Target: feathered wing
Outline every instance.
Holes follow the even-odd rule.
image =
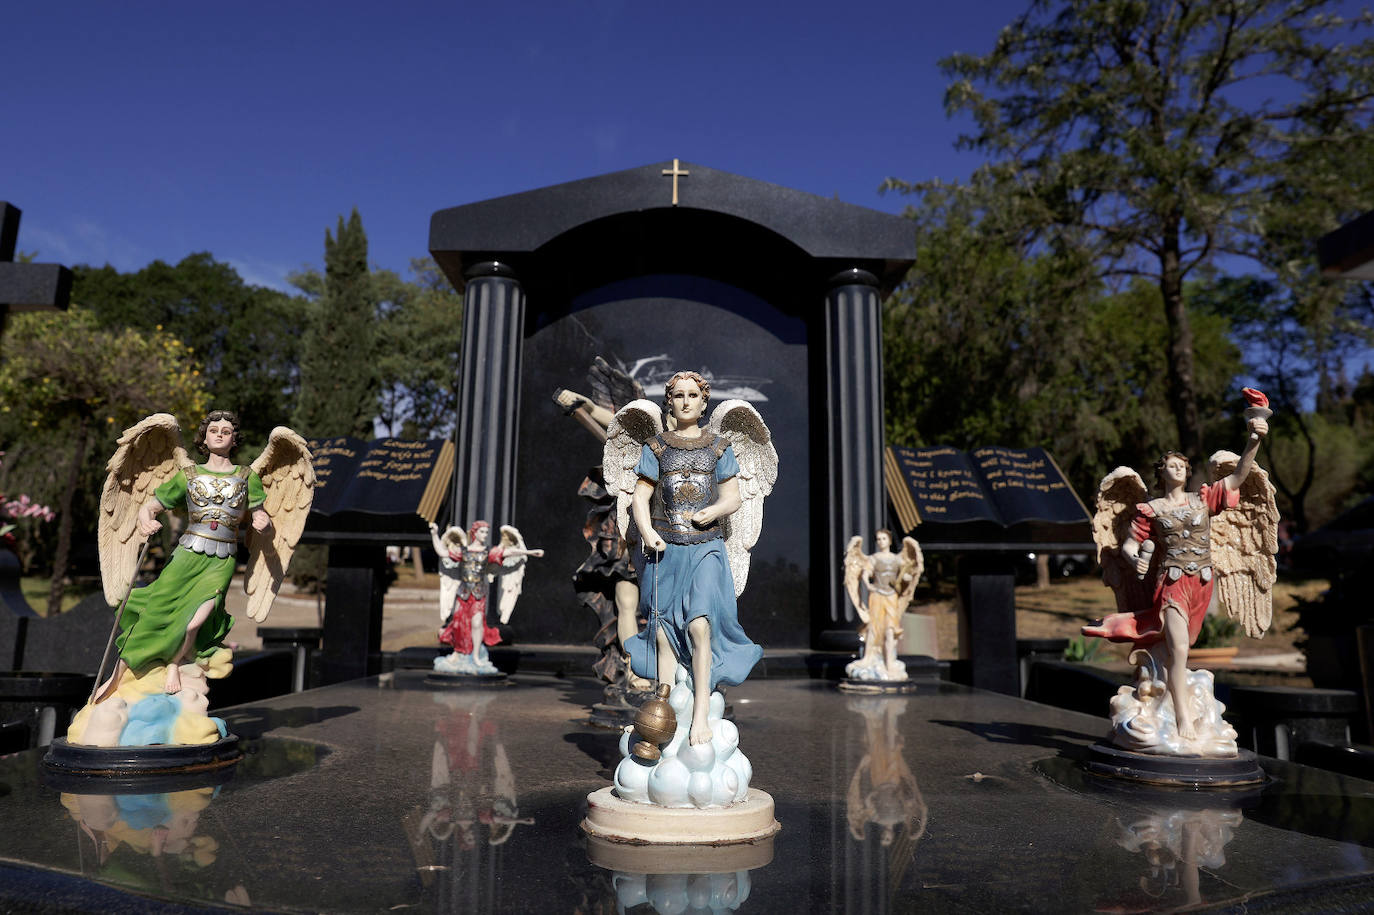
[[[1121,553],[1121,548],[1130,536],[1137,505],[1148,500],[1148,491],[1140,475],[1128,467],[1117,467],[1100,482],[1092,526],[1104,583],[1113,589],[1120,612],[1133,612],[1147,608],[1151,600],[1149,577],[1142,581],[1136,575],[1135,564]]]
[[[622,538],[626,537],[629,526],[629,510],[637,479],[634,468],[638,463],[645,441],[663,431],[662,409],[650,400],[639,399],[628,403],[616,413],[607,429],[607,437],[603,449],[602,471],[607,490],[615,495],[617,500],[617,528]]]
[[[910,604],[924,569],[924,557],[918,542],[914,538],[904,537],[902,544],[900,573],[897,585],[898,594],[897,611],[899,620]]]
[[[270,433],[267,447],[250,468],[260,476],[266,494],[263,508],[271,518],[271,525],[266,532],[258,532],[247,526],[249,559],[244,581],[248,599],[247,611],[250,618],[260,623],[265,620],[283,580],[296,544],[301,536],[310,510],[316,478],[312,456],[304,439],[286,426],[277,426]]]
[[[459,584],[457,579],[449,575],[441,574],[439,582],[440,600],[439,598],[441,624],[446,624],[455,606]],[[467,533],[460,526],[451,526],[445,532],[438,545],[444,548],[439,551],[441,556],[446,556],[448,552],[448,544],[451,542],[456,545],[459,552],[466,549],[468,542]]]
[[[850,538],[843,555],[844,587],[851,603],[862,620],[868,613],[861,600],[860,583],[865,573],[871,566],[871,561],[862,551],[862,538],[858,534]]]
[[[1272,621],[1272,590],[1276,577],[1276,558],[1279,515],[1275,499],[1275,489],[1266,471],[1254,464],[1250,471],[1240,487],[1238,505],[1221,512],[1211,518],[1211,551],[1214,570],[1217,574],[1217,595],[1231,617],[1241,621],[1249,637],[1262,638]],[[1217,485],[1234,470],[1240,457],[1230,451],[1217,451],[1208,462],[1212,482]]]
[[[521,555],[503,559],[502,564],[498,605],[500,623],[508,623],[516,603],[522,591],[528,557]],[[509,525],[502,525],[500,546],[508,549],[514,547],[524,551],[525,543],[518,529]]]
[[[643,386],[622,370],[610,365],[602,356],[596,356],[588,373],[587,378],[592,398],[596,404],[614,412],[632,401],[644,398]]]
[[[740,467],[739,488],[742,504],[738,510],[723,520],[726,551],[735,584],[736,597],[743,592],[748,578],[750,552],[757,541],[762,528],[764,499],[770,494],[777,478],[778,457],[771,440],[771,432],[756,409],[744,400],[726,400],[713,410],[708,425],[709,430],[728,439]]]
[[[106,600],[111,606],[119,606],[130,589],[144,538],[138,530],[138,510],[154,497],[154,490],[181,470],[189,470],[193,465],[182,444],[179,426],[171,414],[159,413],[147,417],[125,430],[118,440],[115,453],[107,463],[107,475],[101,494],[98,540],[103,588]]]

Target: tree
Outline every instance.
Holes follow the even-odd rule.
[[[980,179],[1009,194],[1001,208],[1047,247],[1082,247],[1107,277],[1140,276],[1154,283],[1168,328],[1156,362],[1168,375],[1168,397],[1182,451],[1199,454],[1203,448],[1195,332],[1184,292],[1187,279],[1221,254],[1264,256],[1263,226],[1294,222],[1284,188],[1301,183],[1314,163],[1335,163],[1367,144],[1374,93],[1374,42],[1366,37],[1370,13],[1349,20],[1332,11],[1334,0],[1216,0],[1207,3],[1178,0],[1034,0],[1028,11],[1003,30],[989,55],[956,54],[941,62],[954,81],[945,93],[948,112],[971,114],[977,129],[959,142],[990,157]],[[1357,189],[1326,180],[1323,189],[1346,210],[1369,203]],[[919,190],[929,186],[893,181],[889,186]]]
[[[83,472],[93,438],[112,441],[119,431],[151,412],[170,412],[185,420],[202,417],[208,401],[203,377],[186,347],[169,333],[103,328],[90,310],[75,305],[65,314],[34,313],[14,316],[6,334],[6,358],[0,368],[0,411],[9,444],[22,445],[29,429],[51,446],[45,453],[24,453],[25,461],[45,465],[61,477],[57,506],[59,524],[48,607],[50,615],[59,612],[70,553],[76,492],[82,488]]]
[[[246,285],[230,265],[216,261],[208,252],[189,255],[174,266],[159,260],[134,273],[121,273],[112,268],[75,267],[73,299],[86,304],[104,328],[134,328],[144,332],[167,330],[195,352],[212,407],[234,410],[241,418],[246,441],[263,444],[273,426],[287,423],[291,417],[297,380],[297,353],[305,322],[304,302],[275,290]]]
[[[382,307],[378,364],[382,393],[382,421],[390,434],[410,438],[424,438],[451,433],[457,412],[457,368],[461,350],[462,295],[455,291],[432,258],[413,259],[410,264],[415,281],[405,281],[391,271],[377,271],[374,275]]]
[[[300,358],[300,393],[292,425],[306,437],[353,436],[370,439],[378,406],[379,383],[376,368],[376,297],[367,261],[367,239],[356,207],[346,223],[340,216],[335,235],[326,230],[324,283],[315,285],[309,273],[290,278],[308,295],[316,296],[310,303]]]

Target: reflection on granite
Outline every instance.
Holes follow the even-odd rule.
[[[1316,910],[1374,896],[1374,784],[1265,759],[1272,781],[1234,807],[1191,791],[1171,805],[1131,792],[1099,791],[1076,767],[1075,756],[1106,729],[1105,720],[945,684],[929,684],[910,697],[846,698],[825,681],[759,679],[730,690],[736,722],[750,733],[756,784],[774,796],[781,826],[766,866],[693,870],[737,875],[733,897],[727,882],[653,882],[663,868],[603,868],[578,831],[587,794],[606,783],[605,761],[595,754],[605,735],[585,724],[584,697],[599,693],[598,682],[519,674],[510,690],[469,696],[426,689],[398,674],[341,684],[221,712],[239,734],[261,733],[261,742],[200,814],[191,834],[215,840],[214,861],[164,885],[153,866],[151,894],[179,903],[224,906],[226,892],[241,885],[255,910],[308,911],[616,912],[623,889],[629,896],[652,887],[678,887],[695,898],[741,899],[738,871],[746,871],[749,892],[739,911],[854,912],[1053,910],[1090,911],[1127,894],[1145,910],[1187,905],[1182,865],[1196,860],[1198,894],[1205,905],[1245,899],[1274,911],[1297,905]],[[28,909],[32,897],[100,901],[100,909],[139,911],[147,901],[129,891],[108,903],[117,879],[95,867],[94,845],[41,775],[40,750],[0,758],[0,909]],[[1241,810],[1220,858],[1211,856],[1220,839],[1170,811]],[[1138,889],[1142,876],[1170,888],[1157,897]],[[1128,835],[1142,837],[1134,851],[1121,843]],[[1164,815],[1158,828],[1138,825]]]
[[[604,907],[619,912],[633,911],[647,915],[677,915],[681,913],[713,913],[717,915],[742,911],[770,911],[769,901],[751,907],[745,906],[753,886],[750,872],[768,866],[773,860],[774,836],[756,842],[721,846],[696,846],[632,845],[590,836],[586,840],[588,861],[611,872],[601,897]]]
[[[1122,849],[1145,856],[1144,874],[1138,879],[1138,891],[1144,898],[1119,897],[1110,903],[1100,903],[1097,911],[1142,911],[1164,904],[1174,907],[1195,906],[1203,902],[1200,886],[1200,868],[1212,873],[1226,864],[1224,849],[1244,819],[1239,809],[1161,810],[1124,821],[1119,818],[1115,821],[1115,840]]]

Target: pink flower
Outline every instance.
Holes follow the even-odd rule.
[[[1242,392],[1249,406],[1254,407],[1267,408],[1269,405],[1269,398],[1262,392],[1255,388],[1242,388]]]

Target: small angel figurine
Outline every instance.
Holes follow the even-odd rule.
[[[240,442],[239,419],[230,411],[214,410],[199,423],[194,445],[206,461],[195,465],[184,450],[176,419],[167,413],[148,417],[122,433],[101,496],[99,543],[105,597],[113,607],[125,602],[117,618],[119,659],[111,676],[97,687],[91,703],[77,715],[67,737],[70,743],[96,746],[212,743],[225,736],[222,722],[205,716],[207,679],[227,676],[232,652],[223,644],[233,622],[225,608],[225,595],[234,573],[239,531],[246,531],[250,557],[244,581],[250,619],[265,621],[309,513],[315,481],[312,458],[304,440],[289,428],[275,427],[263,452],[251,466],[236,465],[231,459]],[[186,507],[189,523],[169,561],[151,585],[131,590],[146,538],[162,528],[156,516],[169,508]]]
[[[1105,583],[1114,589],[1121,612],[1082,629],[1083,634],[1134,644],[1131,660],[1137,667],[1137,687],[1124,687],[1112,701],[1114,743],[1124,749],[1152,754],[1227,757],[1236,756],[1235,732],[1222,720],[1220,704],[1213,698],[1211,672],[1187,670],[1188,650],[1197,637],[1216,590],[1230,615],[1241,620],[1250,636],[1262,637],[1270,622],[1276,566],[1278,513],[1267,472],[1253,464],[1261,437],[1267,434],[1268,400],[1262,392],[1246,388],[1249,441],[1242,455],[1220,450],[1209,460],[1210,482],[1195,493],[1185,490],[1192,469],[1184,454],[1167,452],[1154,467],[1163,496],[1151,500],[1140,476],[1125,466],[1115,470],[1101,482],[1093,526]]]
[[[891,552],[892,533],[884,529],[874,533],[875,554],[863,555],[861,536],[851,537],[844,554],[845,590],[862,623],[860,634],[863,645],[862,656],[845,667],[846,676],[854,680],[899,681],[908,679],[905,666],[897,657],[902,616],[910,602],[924,567],[923,554],[917,541],[910,537],[903,538],[901,555]],[[867,607],[861,599],[860,584],[867,590]]]
[[[636,401],[619,410],[609,426],[603,464],[608,489],[618,494],[618,526],[632,547],[640,584],[640,611],[650,625],[626,641],[634,673],[673,687],[668,700],[677,715],[677,730],[664,749],[654,777],[628,753],[628,736],[622,738],[623,760],[616,773],[616,792],[621,798],[664,806],[721,806],[743,799],[748,789],[749,763],[737,750],[738,734],[733,724],[722,719],[724,701],[716,686],[742,683],[763,653],[747,636],[738,621],[736,600],[747,582],[750,552],[761,531],[763,502],[777,478],[777,458],[767,426],[754,408],[744,401],[730,400],[717,407],[704,429],[700,423],[709,402],[710,384],[697,372],[677,372],[665,384],[665,402],[677,428],[665,432],[660,409],[649,401]],[[708,776],[699,780],[693,764]]]
[[[543,549],[528,550],[519,531],[512,526],[501,526],[501,544],[488,550],[487,541],[490,525],[485,521],[476,521],[465,534],[458,526],[449,527],[441,539],[434,522],[429,525],[434,548],[440,559],[440,643],[453,649],[452,653],[434,660],[434,670],[439,674],[493,676],[500,673],[490,661],[485,646],[499,644],[500,634],[496,627],[488,625],[486,615],[489,586],[498,571],[502,572],[498,609],[501,624],[508,623],[522,589],[527,557],[543,557]]]

